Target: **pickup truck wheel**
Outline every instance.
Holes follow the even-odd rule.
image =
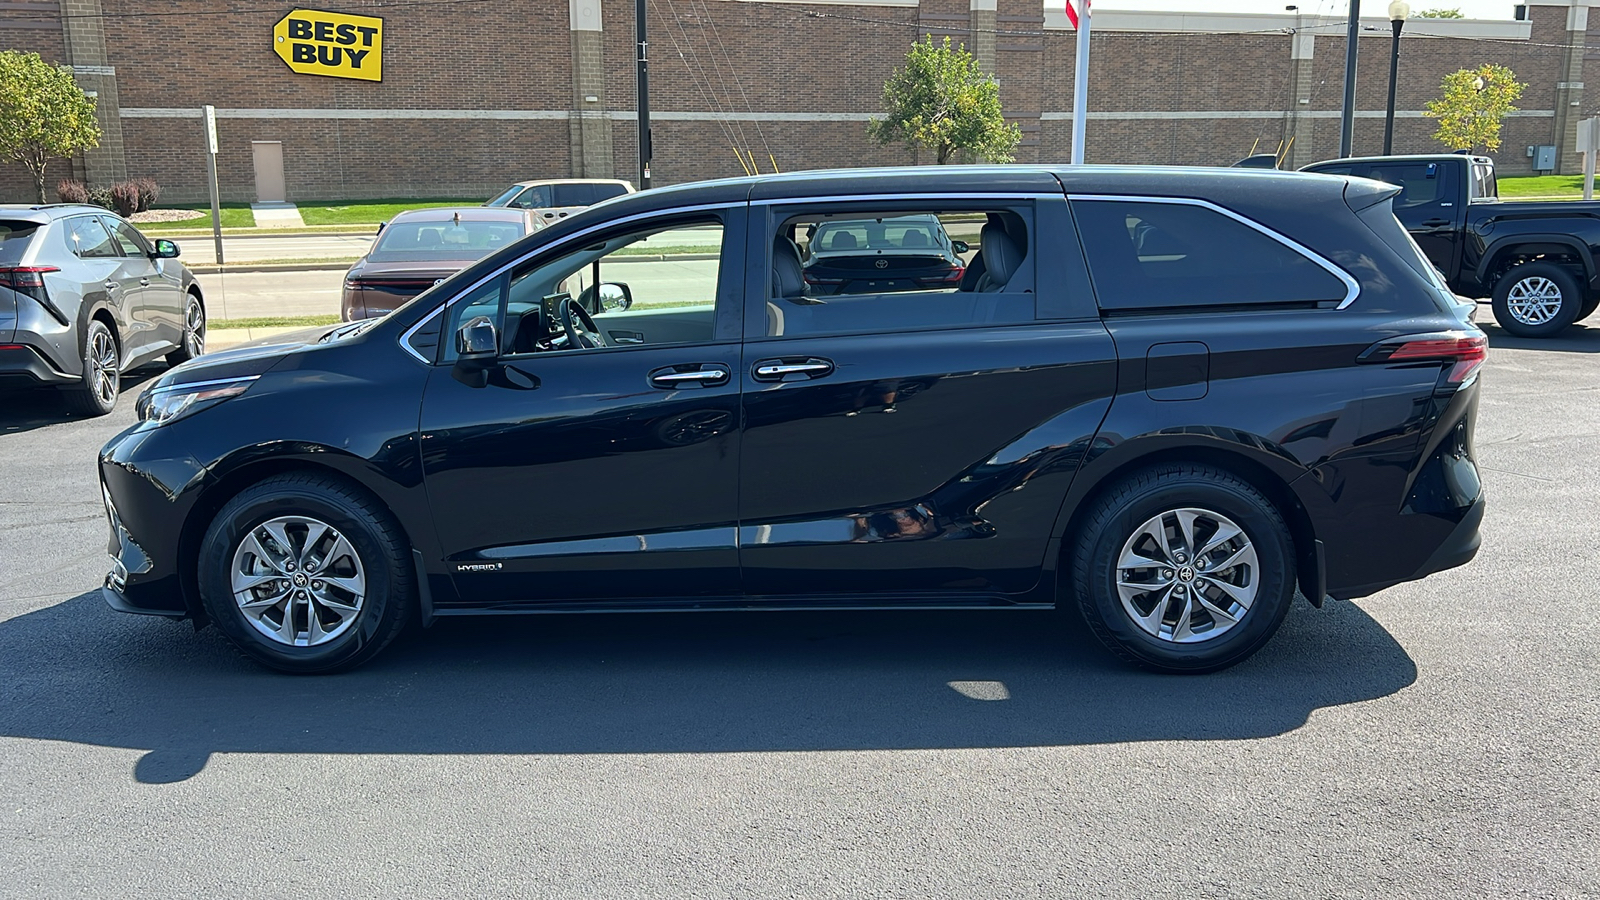
[[[1533,338],[1549,337],[1561,331],[1578,320],[1584,299],[1578,280],[1567,268],[1551,263],[1534,262],[1516,266],[1504,274],[1496,284],[1493,295],[1493,309],[1496,320],[1504,330],[1515,336]]]

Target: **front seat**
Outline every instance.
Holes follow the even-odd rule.
[[[798,246],[792,239],[780,233],[774,239],[771,295],[774,300],[779,299],[802,301],[805,288],[803,264]],[[770,299],[767,303],[767,336],[783,336],[785,327],[785,313],[781,306]]]
[[[1001,292],[1020,266],[1023,259],[1023,252],[1006,232],[1000,222],[991,222],[984,225],[980,233],[981,252],[985,265],[985,271],[979,277],[975,286],[977,292]]]

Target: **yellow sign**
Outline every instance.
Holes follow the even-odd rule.
[[[291,70],[297,73],[375,81],[382,81],[382,18],[296,9],[274,25],[274,50]]]

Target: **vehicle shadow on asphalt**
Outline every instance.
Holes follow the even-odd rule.
[[[0,623],[0,735],[146,750],[132,773],[142,783],[171,783],[199,774],[212,753],[493,754],[672,753],[1031,747],[1164,740],[1251,739],[1281,734],[1300,727],[1314,710],[1385,697],[1414,683],[1418,671],[1404,649],[1358,605],[1335,601],[1319,612],[1299,599],[1281,632],[1261,653],[1233,669],[1202,677],[1163,676],[1132,669],[1109,656],[1075,618],[1044,611],[632,614],[453,619],[402,640],[364,668],[338,676],[292,677],[269,673],[236,656],[215,631],[113,613],[92,593]]]
[[[75,419],[83,418],[68,411],[64,395],[55,388],[26,388],[6,392],[4,404],[0,404],[0,436],[25,432]],[[157,367],[147,367],[123,374],[119,393],[118,408],[125,404],[133,404],[146,383],[161,374],[165,369]]]

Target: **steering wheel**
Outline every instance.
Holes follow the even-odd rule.
[[[589,312],[575,299],[570,297],[562,303],[560,318],[570,348],[588,349],[608,346],[605,337],[599,330]]]

